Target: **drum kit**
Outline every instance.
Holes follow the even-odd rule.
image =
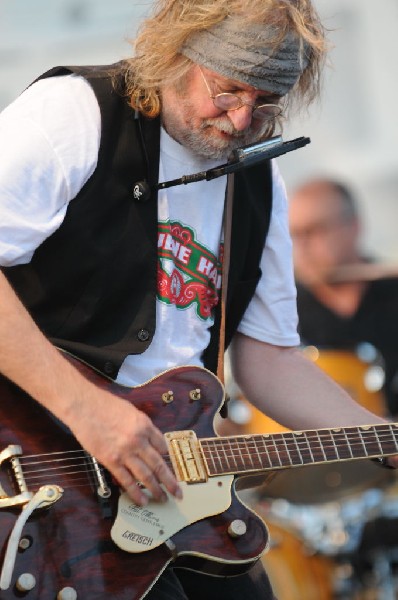
[[[243,493],[243,499],[266,521],[270,534],[270,547],[262,559],[278,600],[394,600],[398,598],[398,482],[394,470],[384,469],[372,462],[364,460],[359,463],[353,461],[290,469],[281,472],[268,484]],[[376,414],[385,415],[386,411],[382,392],[383,366],[373,347],[364,344],[353,351],[327,350],[321,351],[313,347],[303,348],[305,354],[348,391],[356,401]],[[234,385],[227,368],[226,373],[226,386],[230,396],[228,433],[273,433],[286,430],[277,423],[269,419],[246,402]]]

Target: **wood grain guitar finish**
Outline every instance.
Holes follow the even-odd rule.
[[[129,401],[146,413],[165,434],[169,442],[170,454],[167,458],[192,497],[197,484],[202,504],[207,486],[219,489],[228,508],[212,516],[210,492],[208,515],[188,523],[163,542],[148,549],[150,536],[131,532],[124,535],[142,544],[143,552],[122,550],[110,535],[118,512],[120,493],[97,462],[81,448],[70,432],[36,402],[7,380],[0,380],[0,551],[0,569],[3,568],[9,537],[25,502],[12,506],[13,500],[38,491],[41,486],[56,485],[63,489],[62,497],[47,508],[34,511],[24,526],[9,587],[0,591],[1,600],[20,598],[52,600],[65,588],[74,588],[78,599],[138,600],[143,598],[168,564],[216,575],[235,575],[247,571],[261,556],[267,546],[268,536],[264,523],[256,514],[241,503],[235,492],[236,476],[263,472],[271,474],[280,469],[336,461],[377,457],[397,453],[398,424],[231,437],[216,437],[213,426],[214,419],[224,401],[224,388],[212,373],[198,367],[181,367],[169,370],[141,386],[130,388],[116,384],[70,356],[74,365],[92,382]],[[35,583],[31,590],[20,591],[22,574],[34,575]],[[189,432],[190,448],[186,451],[185,435],[177,432]],[[147,515],[157,508],[154,502],[146,507]],[[197,478],[196,460],[202,472],[201,478]],[[181,504],[181,509],[186,509],[190,520],[189,506]]]

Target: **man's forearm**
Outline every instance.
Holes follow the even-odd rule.
[[[292,429],[301,429],[356,425],[384,422],[381,418],[371,413],[352,399],[341,387],[312,362],[297,348],[283,348],[263,343],[238,333],[231,349],[231,359],[233,372],[238,384],[249,401],[278,422]]]

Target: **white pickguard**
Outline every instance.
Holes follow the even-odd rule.
[[[185,527],[204,518],[221,513],[228,509],[231,503],[231,488],[234,477],[230,475],[211,478],[206,482],[194,484],[180,483],[183,493],[183,499],[179,500],[168,494],[168,500],[164,503],[156,502],[150,499],[149,503],[144,507],[136,506],[126,494],[122,493],[119,499],[118,512],[115,522],[111,530],[111,536],[113,540],[121,549],[131,553],[139,553],[156,548]]]

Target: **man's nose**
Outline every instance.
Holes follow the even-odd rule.
[[[247,105],[243,105],[243,106],[239,108],[232,111],[228,111],[228,116],[237,131],[243,131],[249,128],[252,122],[252,107]]]

